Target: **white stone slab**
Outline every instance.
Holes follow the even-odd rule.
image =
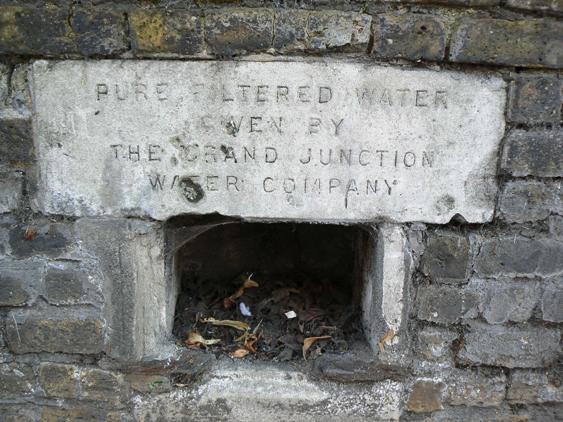
[[[131,61],[91,61],[35,62],[33,66],[34,130],[40,169],[38,205],[43,212],[72,215],[118,215],[149,216],[159,220],[183,213],[213,213],[259,219],[311,220],[331,222],[377,221],[446,223],[457,213],[470,222],[483,222],[492,219],[496,189],[495,176],[498,146],[504,130],[505,85],[501,79],[487,75],[385,67],[363,63],[331,61],[305,62],[225,62]]]

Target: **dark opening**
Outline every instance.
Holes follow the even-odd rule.
[[[365,240],[363,231],[356,227],[325,225],[278,223],[233,223],[212,228],[186,243],[176,253],[175,272],[180,288],[176,307],[173,333],[184,346],[195,348],[202,348],[216,354],[245,355],[245,359],[284,360],[303,359],[305,346],[307,359],[312,359],[325,352],[347,352],[355,343],[364,342],[361,326],[361,256],[358,252]],[[205,322],[209,318],[242,322],[248,325],[248,330]],[[259,286],[239,290],[244,284],[253,285],[248,279],[257,282]],[[206,341],[219,340],[216,344],[202,345],[202,337]],[[322,337],[325,339],[307,340],[313,337]]]

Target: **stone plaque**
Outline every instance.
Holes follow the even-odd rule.
[[[33,67],[34,131],[40,169],[38,203],[43,212],[78,216],[93,215],[148,216],[160,220],[183,213],[214,213],[260,219],[279,219],[335,222],[378,221],[446,223],[458,213],[469,222],[485,222],[492,218],[496,189],[495,174],[499,144],[504,130],[505,85],[501,79],[488,75],[385,67],[355,62],[327,61],[212,62],[148,61],[124,61],[58,62],[36,61]]]

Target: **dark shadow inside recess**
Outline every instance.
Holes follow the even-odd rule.
[[[173,332],[179,343],[187,347],[200,348],[219,355],[245,354],[241,349],[249,351],[244,358],[280,361],[303,359],[303,347],[308,337],[331,337],[315,341],[306,354],[309,360],[327,352],[344,353],[358,344],[366,345],[361,327],[361,290],[362,245],[366,242],[367,234],[359,227],[333,225],[281,223],[248,223],[232,222],[213,227],[191,238],[178,249],[174,257],[174,275],[179,290],[175,311]],[[203,321],[210,318],[248,323],[249,329],[245,331]],[[248,278],[258,283],[258,287],[247,287],[238,298],[236,294]],[[196,341],[202,338],[206,340],[220,340],[216,344],[205,346]]]

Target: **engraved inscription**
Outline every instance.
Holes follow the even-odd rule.
[[[504,127],[502,116],[505,98],[505,84],[498,78],[457,73],[399,69],[354,63],[248,62],[173,62],[160,61],[38,62],[33,66],[33,89],[36,102],[36,140],[41,162],[41,187],[38,200],[48,212],[76,215],[146,215],[160,220],[183,213],[219,213],[251,218],[335,221],[417,221],[444,223],[457,214],[474,223],[492,218],[495,190],[495,158]]]

